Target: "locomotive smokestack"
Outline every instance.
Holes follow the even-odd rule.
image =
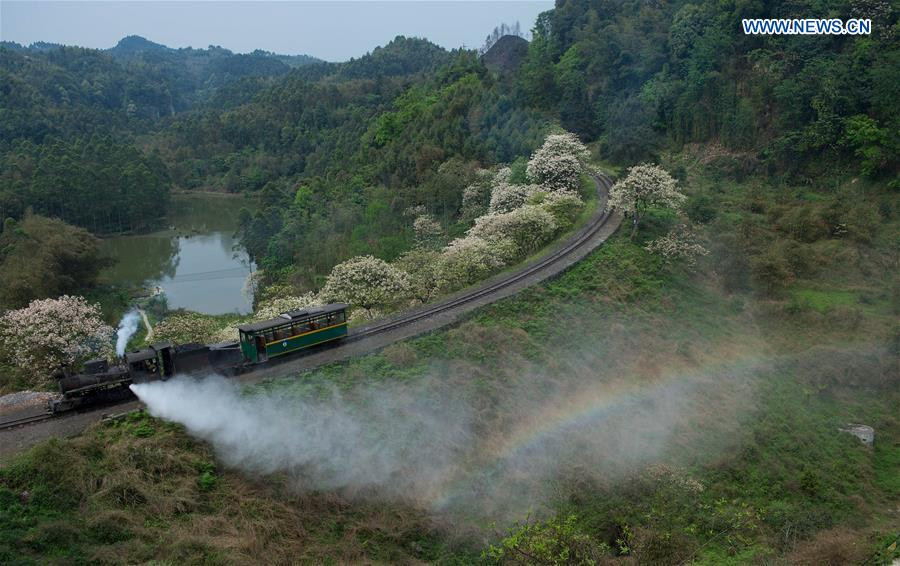
[[[138,324],[140,320],[140,316],[137,310],[132,309],[125,314],[119,324],[117,332],[116,351],[117,356],[120,357],[124,355],[127,344],[129,340],[137,330]]]

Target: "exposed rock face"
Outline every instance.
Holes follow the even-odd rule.
[[[495,44],[486,52],[482,55],[482,59],[485,65],[491,70],[501,72],[508,72],[515,71],[524,59],[527,54],[528,48],[528,41],[520,37],[511,35],[506,35],[497,40]]]
[[[873,446],[874,442],[875,432],[873,428],[869,426],[860,424],[849,423],[845,428],[838,429],[841,431],[849,433],[855,436],[864,444],[868,446]]]

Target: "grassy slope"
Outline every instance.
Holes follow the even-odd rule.
[[[648,562],[674,563],[689,559],[708,563],[739,562],[778,555],[814,563],[862,560],[896,538],[900,430],[895,353],[885,349],[896,333],[896,312],[889,273],[876,268],[897,230],[890,210],[867,241],[825,236],[800,244],[828,269],[795,272],[783,285],[762,295],[752,273],[747,276],[749,290],[728,294],[720,290],[728,269],[713,252],[696,273],[666,265],[620,235],[557,280],[479,311],[455,328],[395,345],[378,354],[309,372],[292,382],[269,384],[267,388],[289,388],[306,395],[326,394],[335,383],[347,389],[362,381],[416,380],[437,371],[459,383],[487,430],[505,426],[495,411],[522,383],[520,376],[540,366],[550,374],[579,370],[560,351],[604,365],[595,372],[599,381],[657,383],[674,373],[706,375],[721,365],[747,360],[760,364],[751,386],[706,381],[695,411],[675,423],[678,432],[653,465],[607,483],[592,477],[574,485],[556,507],[560,516],[575,515],[575,528],[595,545]],[[46,443],[0,473],[0,559],[66,557],[84,560],[248,561],[263,555],[276,560],[306,559],[470,562],[478,547],[449,544],[423,514],[403,507],[349,503],[329,494],[292,495],[278,478],[257,483],[216,467],[207,448],[190,441],[179,428],[138,416],[132,421],[98,427],[77,440]],[[796,207],[803,211],[832,196],[830,190],[796,201],[761,193],[758,183],[723,180],[693,165],[686,170],[691,193],[711,194],[719,215],[705,229],[716,245],[752,223],[759,239],[777,247],[789,240],[777,221]],[[876,447],[869,450],[836,428],[858,420],[876,427]],[[642,233],[645,238],[664,230],[673,219],[663,214],[650,218]],[[31,493],[25,505],[18,503],[24,490]],[[872,189],[882,203],[891,197]]]

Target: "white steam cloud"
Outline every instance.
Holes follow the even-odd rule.
[[[219,376],[209,376],[198,380],[181,376],[168,381],[132,385],[132,390],[147,406],[152,415],[183,424],[192,434],[211,443],[225,464],[255,473],[292,472],[305,488],[334,489],[358,493],[373,489],[404,499],[426,497],[441,485],[444,475],[452,472],[458,456],[471,439],[464,407],[450,399],[443,399],[444,406],[438,410],[426,398],[407,395],[393,389],[357,391],[350,400],[337,393],[325,400],[314,402],[270,395],[243,395],[236,384]]]
[[[118,326],[117,332],[116,349],[116,354],[120,357],[124,355],[128,342],[137,330],[140,319],[140,313],[136,310],[129,310],[123,317]]]
[[[285,472],[304,490],[334,490],[345,496],[376,497],[400,500],[433,512],[501,520],[520,518],[559,497],[559,479],[602,482],[643,467],[670,452],[684,452],[693,430],[707,434],[711,426],[721,426],[721,413],[737,415],[751,396],[748,386],[758,367],[739,364],[687,376],[678,375],[641,385],[625,378],[599,379],[596,360],[590,355],[552,374],[534,369],[492,382],[489,389],[473,395],[471,376],[442,371],[422,380],[360,386],[314,399],[274,391],[246,394],[234,381],[215,376],[198,379],[186,377],[131,386],[152,415],[183,424],[191,434],[210,443],[223,463],[255,475]],[[698,413],[716,417],[707,423]]]

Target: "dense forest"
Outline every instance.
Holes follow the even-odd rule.
[[[400,37],[360,58],[343,63],[323,63],[306,56],[286,57],[259,51],[241,56],[220,48],[172,49],[132,35],[105,52],[43,43],[25,47],[5,42],[0,49],[0,104],[5,112],[0,135],[0,214],[19,219],[28,211],[57,218],[99,234],[150,229],[163,216],[170,190],[212,190],[259,195],[260,208],[245,217],[245,243],[252,256],[273,275],[310,285],[338,261],[363,252],[391,259],[408,247],[411,232],[399,212],[423,204],[452,233],[459,216],[462,190],[475,168],[526,158],[554,122],[593,143],[597,156],[611,163],[630,164],[691,143],[714,143],[739,156],[740,171],[789,179],[815,177],[846,164],[873,178],[897,169],[900,125],[895,93],[900,63],[893,15],[885,2],[754,4],[603,2],[562,2],[538,18],[525,57],[507,57],[503,66],[486,67],[476,51],[447,51],[425,40]],[[775,17],[824,11],[831,17],[878,12],[872,36],[777,37],[743,35],[738,22],[745,17]]]
[[[900,177],[900,10],[886,0],[725,1],[560,0],[536,20],[528,41],[501,24],[479,50],[448,50],[421,38],[402,37],[340,64],[263,52],[235,54],[223,48],[172,49],[132,35],[107,51],[48,44],[0,44],[0,303],[7,330],[37,313],[50,322],[31,334],[0,331],[0,388],[42,387],[34,361],[63,312],[87,313],[94,326],[75,320],[82,335],[113,336],[115,320],[87,302],[119,291],[100,287],[101,236],[156,230],[178,192],[243,193],[254,206],[241,211],[240,241],[261,269],[248,279],[259,318],[327,302],[346,302],[373,318],[450,293],[520,261],[576,224],[575,215],[557,223],[547,181],[566,159],[580,167],[568,179],[575,213],[595,211],[587,173],[597,166],[616,179],[609,199],[632,218],[598,248],[558,276],[467,314],[451,326],[360,356],[242,389],[231,413],[205,396],[195,406],[212,407],[211,432],[248,425],[254,409],[240,403],[256,394],[267,396],[258,437],[274,436],[272,463],[259,478],[258,453],[229,460],[213,436],[139,412],[100,423],[76,439],[43,443],[0,472],[0,561],[254,563],[263,555],[275,562],[562,564],[894,563],[898,555],[900,294],[897,281]],[[172,311],[162,301],[147,303],[157,340],[210,343],[234,339],[241,316]],[[517,220],[522,246],[478,273],[462,261],[452,286],[435,275],[459,242],[495,229],[497,220]],[[754,36],[742,33],[741,18],[872,18],[872,35]],[[319,461],[364,477],[361,484],[311,481]],[[352,287],[377,287],[387,308],[338,293],[341,277]],[[299,465],[285,464],[291,442],[309,436],[322,444]],[[307,408],[300,423],[272,420],[281,402]],[[405,489],[404,478],[431,467],[424,494]],[[871,425],[875,443],[860,443],[846,426]],[[620,197],[651,187],[640,212]],[[360,426],[333,426],[317,412],[344,416]],[[391,455],[399,443],[410,458]],[[382,282],[360,281],[380,271]]]

